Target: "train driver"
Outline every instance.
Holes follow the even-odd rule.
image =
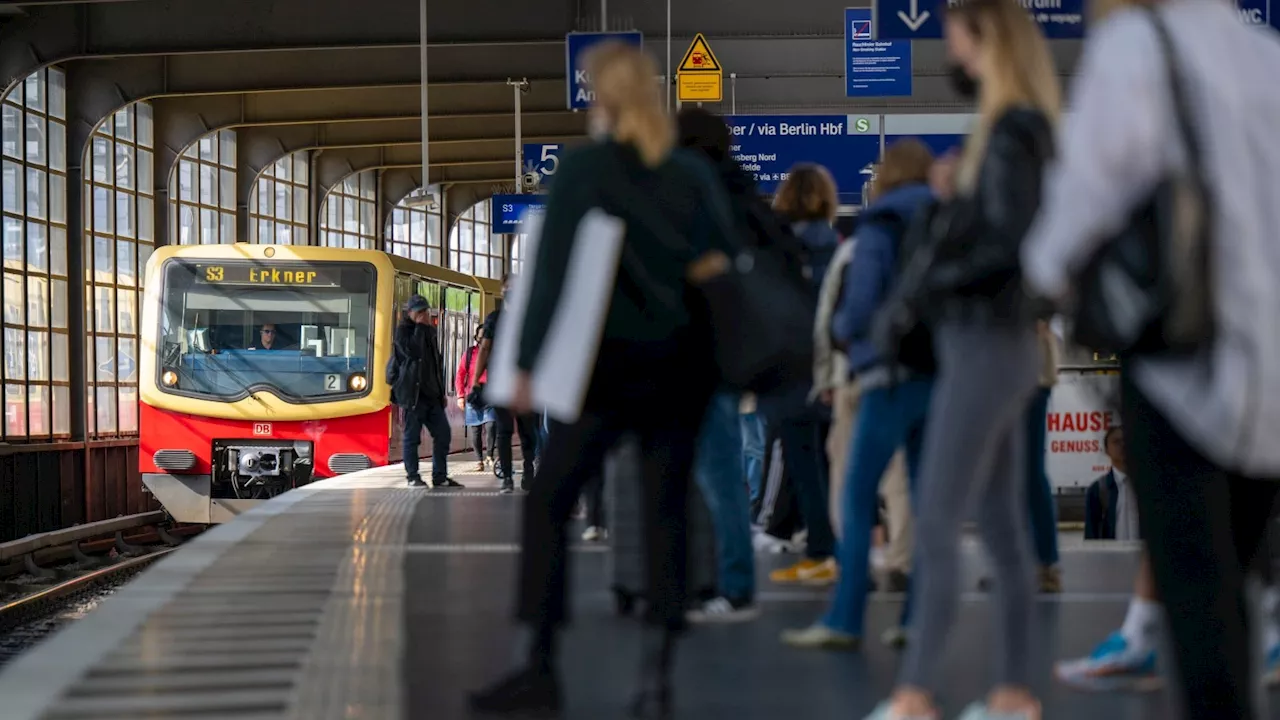
[[[249,349],[254,350],[278,350],[284,348],[284,342],[280,340],[276,325],[273,323],[264,323],[259,330],[260,339],[258,345]]]

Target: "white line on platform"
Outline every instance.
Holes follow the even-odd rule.
[[[464,544],[440,543],[408,543],[403,550],[408,553],[443,554],[513,554],[520,552],[520,546],[514,543]],[[602,545],[571,545],[570,552],[598,553],[609,552],[609,547]]]

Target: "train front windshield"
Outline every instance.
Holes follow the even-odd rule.
[[[157,369],[159,387],[168,392],[234,401],[262,389],[291,402],[311,402],[363,395],[368,389],[377,273],[369,263],[240,261],[200,262],[170,260],[165,268]]]

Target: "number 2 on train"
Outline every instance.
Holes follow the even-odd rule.
[[[341,376],[338,374],[326,374],[324,378],[324,388],[326,392],[338,392],[340,389],[340,384]]]

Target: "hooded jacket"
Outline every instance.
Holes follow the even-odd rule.
[[[857,375],[882,364],[881,354],[870,339],[872,319],[887,297],[897,278],[902,237],[913,215],[933,200],[933,194],[926,184],[910,184],[887,192],[865,211],[854,237],[855,247],[852,261],[846,266],[840,299],[832,319],[832,336],[845,348],[851,373]]]

